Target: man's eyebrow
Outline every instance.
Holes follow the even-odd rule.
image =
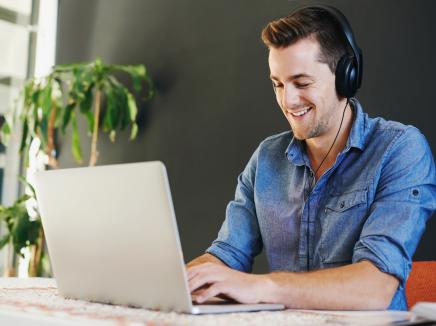
[[[288,77],[287,80],[290,81],[295,80],[301,78],[311,78],[313,77],[309,75],[304,73],[300,73],[300,74],[293,75]],[[270,79],[278,81],[279,79],[276,77],[272,75],[270,75]]]

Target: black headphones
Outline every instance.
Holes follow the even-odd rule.
[[[354,96],[361,85],[362,80],[363,68],[362,50],[357,45],[350,25],[344,14],[335,7],[324,5],[317,5],[313,6],[308,6],[298,10],[309,8],[326,10],[339,24],[352,50],[353,54],[346,54],[342,56],[338,62],[335,73],[336,79],[335,85],[338,95],[349,99]]]

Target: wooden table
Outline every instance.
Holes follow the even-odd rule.
[[[171,313],[120,306],[92,303],[80,300],[63,299],[57,292],[55,279],[35,278],[22,279],[14,278],[0,278],[0,325],[30,325],[34,326],[47,325],[183,325],[312,325],[380,325],[401,320],[413,318],[410,312],[391,311],[365,312],[347,312],[343,311],[329,312],[323,311],[289,310],[277,312],[259,312],[196,316],[185,314]]]

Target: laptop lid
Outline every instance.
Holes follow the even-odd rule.
[[[39,172],[35,174],[35,186],[39,207],[53,269],[60,293],[67,297],[102,302],[184,312],[192,312],[192,306],[169,186],[165,166],[160,162],[147,162],[83,168],[65,169]]]

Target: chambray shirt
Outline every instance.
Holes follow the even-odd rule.
[[[232,268],[246,272],[251,272],[254,257],[265,249],[270,271],[285,271],[300,272],[341,266],[365,260],[370,261],[383,272],[393,275],[401,282],[388,309],[408,310],[404,289],[411,267],[411,259],[428,220],[436,209],[436,177],[433,156],[426,140],[417,128],[378,118],[371,118],[363,112],[357,99],[351,99],[354,121],[344,150],[338,155],[335,163],[315,182],[303,141],[293,138],[292,132],[285,132],[265,139],[255,151],[243,172],[239,175],[235,199],[228,204],[225,219],[217,238],[206,251],[216,256]]]

